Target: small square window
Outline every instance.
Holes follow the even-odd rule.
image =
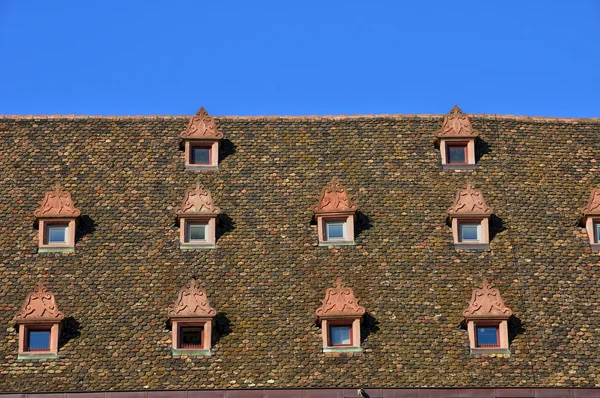
[[[352,345],[352,325],[335,325],[330,327],[330,346],[337,346]]]
[[[28,330],[27,337],[26,351],[50,351],[50,338],[51,334],[50,330]]]
[[[203,349],[203,326],[182,326],[180,328],[179,345],[181,349]]]
[[[594,234],[594,242],[596,243],[600,243],[600,221],[595,221],[593,222]]]
[[[206,234],[208,223],[188,223],[188,238],[189,242],[202,242],[207,241],[207,232]]]
[[[447,164],[467,164],[467,144],[462,144],[460,145],[447,145]]]
[[[460,223],[459,226],[459,242],[480,242],[480,224],[470,223]]]
[[[46,236],[47,244],[51,244],[66,243],[67,235],[67,225],[53,224],[48,224],[46,230]]]
[[[476,331],[477,347],[484,348],[500,347],[499,340],[499,326],[490,326],[480,327],[476,327]]]
[[[211,165],[211,147],[207,147],[193,146],[191,152],[191,156],[190,163],[197,165]]]
[[[325,223],[326,227],[326,240],[344,240],[345,238],[346,222],[342,221],[330,221]]]

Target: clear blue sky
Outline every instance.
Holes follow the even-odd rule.
[[[96,115],[193,114],[203,104],[212,115],[289,115],[394,113],[447,113],[456,102],[465,112],[574,117],[600,117],[600,1],[507,1],[437,2],[405,1],[190,1],[96,1],[0,0],[0,114],[92,114]]]

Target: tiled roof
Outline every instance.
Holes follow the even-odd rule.
[[[188,124],[189,117],[0,117],[0,248],[0,390],[4,392],[33,391],[157,390],[218,388],[405,387],[592,387],[600,385],[600,254],[590,251],[585,230],[576,223],[593,187],[600,186],[600,121],[596,119],[567,119],[472,115],[473,127],[480,133],[476,170],[442,170],[434,143],[443,115],[386,115],[380,116],[290,117],[214,117],[224,138],[219,171],[185,171],[179,135]],[[493,283],[513,312],[511,356],[471,357],[466,330],[460,328],[465,305],[484,278]],[[179,291],[193,276],[204,286],[216,314],[212,357],[173,358],[167,314]],[[13,318],[39,280],[52,292],[65,317],[58,359],[39,361],[17,360],[17,338]],[[363,326],[363,354],[323,355],[321,333],[314,316],[324,293],[339,276],[353,289],[367,312]],[[82,211],[74,254],[38,254],[34,213],[46,190],[61,181]],[[311,224],[314,203],[322,188],[336,175],[359,205],[356,246],[318,247],[316,226]],[[446,213],[457,191],[469,182],[478,188],[493,207],[491,252],[456,252]],[[186,189],[198,182],[208,189],[221,212],[216,250],[180,251],[175,211]]]

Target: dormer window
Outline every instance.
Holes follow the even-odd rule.
[[[469,184],[466,189],[458,191],[453,204],[448,210],[448,214],[451,220],[454,244],[457,249],[468,250],[489,250],[489,220],[492,214],[492,210],[485,201],[480,191],[476,190]]]
[[[197,183],[195,188],[186,190],[182,204],[177,209],[177,214],[180,224],[180,249],[198,249],[215,248],[216,242],[216,223],[218,214],[220,214],[220,209],[215,206],[210,192]]]
[[[169,313],[169,321],[172,327],[172,356],[211,356],[211,342],[212,326],[213,320],[217,312],[211,307],[204,289],[197,284],[196,280],[192,279],[189,284],[183,287],[179,292],[178,297]]]
[[[180,137],[183,141],[185,152],[185,168],[191,170],[213,170],[218,169],[219,153],[220,142],[224,135],[217,130],[216,124],[212,117],[210,117],[205,109],[201,108],[194,117],[191,118],[185,131],[181,133]]]
[[[464,320],[467,325],[470,349],[470,354],[510,354],[509,346],[508,325],[508,320],[512,315],[512,311],[506,307],[498,289],[492,288],[491,284],[484,280],[481,288],[477,289],[473,289],[472,296],[468,308],[463,311]]]
[[[64,314],[58,310],[54,295],[46,289],[42,283],[39,283],[31,293],[29,293],[19,312],[14,319],[18,326],[19,334],[18,359],[33,359],[56,358],[58,353],[58,342],[60,330],[60,323],[64,318]]]
[[[321,307],[317,309],[316,313],[318,320],[321,324],[323,345],[323,350],[326,353],[337,352],[362,352],[360,345],[360,326],[361,320],[365,312],[365,308],[359,305],[354,293],[353,289],[345,287],[341,279],[337,279],[335,288],[328,288]]]
[[[461,109],[456,106],[445,116],[442,128],[436,134],[436,143],[440,149],[442,167],[445,169],[471,169],[475,167],[475,142],[479,133],[473,129],[470,119],[467,115],[462,113]]]
[[[72,199],[70,193],[65,190],[61,185],[57,183],[50,192],[46,193],[43,200],[40,203],[40,207],[34,213],[37,219],[39,227],[38,252],[74,252],[75,240],[76,220],[81,214],[79,210],[75,208],[75,203]]]
[[[340,245],[354,245],[354,221],[356,217],[357,206],[352,201],[344,187],[340,183],[336,177],[322,190],[320,199],[318,203],[314,208],[314,213],[317,224],[319,246]]]
[[[585,227],[588,235],[590,247],[593,251],[600,251],[600,189],[597,188],[592,190],[588,203],[583,209],[582,212],[581,222]]]

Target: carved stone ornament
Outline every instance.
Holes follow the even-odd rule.
[[[210,305],[205,290],[197,284],[196,280],[192,279],[189,284],[185,286],[179,291],[177,300],[174,302],[174,306],[169,312],[169,316],[172,318],[199,318],[214,317],[217,312]]]
[[[448,214],[453,215],[492,215],[492,209],[487,204],[481,192],[473,188],[469,182],[466,189],[460,190],[457,193],[452,206],[448,210]]]
[[[64,318],[64,314],[58,310],[54,295],[46,289],[46,288],[41,281],[27,297],[21,308],[21,310],[14,318],[16,322],[37,321],[44,321],[59,322]]]
[[[587,205],[583,208],[582,212],[584,216],[591,215],[596,215],[600,214],[600,189],[596,188],[592,190],[592,191]]]
[[[203,214],[216,215],[220,213],[220,209],[214,205],[210,191],[202,187],[200,183],[197,183],[195,187],[186,189],[183,202],[176,210],[177,215],[196,214]]]
[[[478,133],[473,128],[469,116],[463,113],[459,107],[455,105],[449,114],[445,115],[442,128],[436,133],[436,137],[442,138],[447,137],[466,137],[470,138],[477,137]]]
[[[485,280],[484,280],[480,289],[473,289],[471,300],[469,302],[468,308],[463,311],[463,315],[466,319],[473,318],[507,319],[512,315],[512,311],[506,306],[500,294],[498,289],[494,288]]]
[[[52,191],[46,193],[44,198],[40,203],[40,208],[34,211],[34,215],[39,218],[48,217],[61,217],[76,218],[81,214],[80,210],[75,208],[75,202],[71,199],[71,194],[64,189],[60,183],[56,183],[52,188]]]
[[[333,178],[329,184],[323,188],[319,202],[314,208],[314,213],[352,212],[357,210],[357,206],[348,195],[347,191],[341,184],[337,178]]]
[[[327,289],[326,295],[324,300],[322,300],[322,306],[316,310],[316,314],[319,318],[338,317],[361,317],[365,312],[365,308],[359,305],[354,293],[353,289],[345,287],[341,279],[338,278],[336,282],[336,287]]]
[[[223,134],[217,130],[216,124],[212,117],[210,117],[204,107],[201,107],[199,111],[190,120],[185,130],[181,133],[180,137],[184,139],[213,139],[218,140],[223,138]]]

